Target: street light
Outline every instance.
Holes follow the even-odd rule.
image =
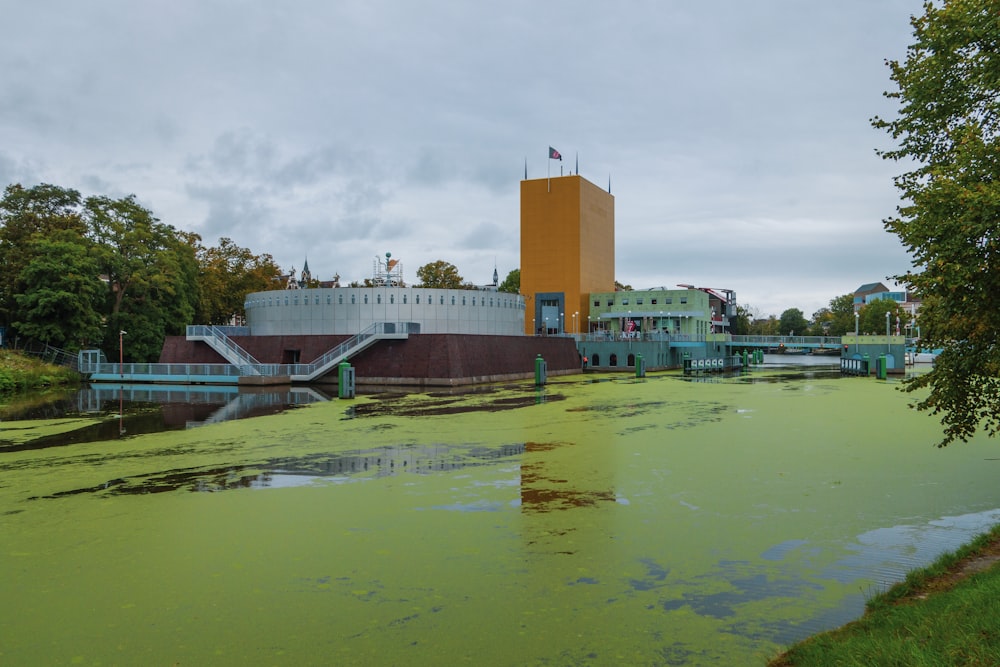
[[[577,310],[573,315],[573,330],[575,334],[579,334],[579,314]]]
[[[123,380],[124,376],[123,357],[123,337],[127,332],[120,330],[119,337],[119,342],[120,362],[119,366],[120,372],[120,376]]]
[[[560,312],[559,328],[559,332],[558,332],[560,335],[565,333],[564,320],[564,313]]]
[[[855,310],[854,314],[855,318],[855,335],[856,351],[856,355],[859,351],[858,335],[859,312]]]
[[[885,314],[886,322],[886,326],[887,348],[887,352],[890,352],[891,350],[889,339],[890,333],[890,314],[887,310]]]

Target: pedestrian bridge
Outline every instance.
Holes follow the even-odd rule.
[[[819,349],[835,349],[839,350],[842,344],[842,338],[838,336],[798,336],[792,335],[784,336],[746,335],[732,335],[726,344],[735,348],[804,349],[810,350]]]

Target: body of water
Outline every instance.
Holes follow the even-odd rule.
[[[761,665],[784,645],[858,617],[867,597],[1000,520],[997,442],[987,439],[935,449],[940,430],[931,417],[912,411],[895,381],[843,377],[823,366],[773,365],[736,377],[590,375],[557,379],[539,390],[528,383],[439,392],[374,394],[347,401],[316,399],[279,414],[134,435],[111,410],[72,412],[0,424],[0,664],[165,665]],[[108,436],[73,440],[73,432],[111,423]]]

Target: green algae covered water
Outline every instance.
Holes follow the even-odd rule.
[[[640,380],[621,375],[558,379],[541,390],[524,383],[464,393],[391,394],[320,403],[282,414],[177,431],[34,449],[24,445],[73,423],[0,422],[0,665],[759,665],[789,643],[859,616],[867,596],[1000,520],[998,444],[986,438],[941,450],[933,447],[940,432],[932,418],[913,412],[895,383],[807,369],[771,369],[740,377],[694,381],[670,373]]]

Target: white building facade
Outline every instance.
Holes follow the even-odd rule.
[[[435,289],[413,287],[379,286],[375,287],[342,287],[277,290],[251,293],[245,299],[246,322],[252,335],[354,335],[379,322],[412,322],[419,324],[419,333],[442,333],[484,335],[524,335],[525,302],[520,295],[487,290]]]

